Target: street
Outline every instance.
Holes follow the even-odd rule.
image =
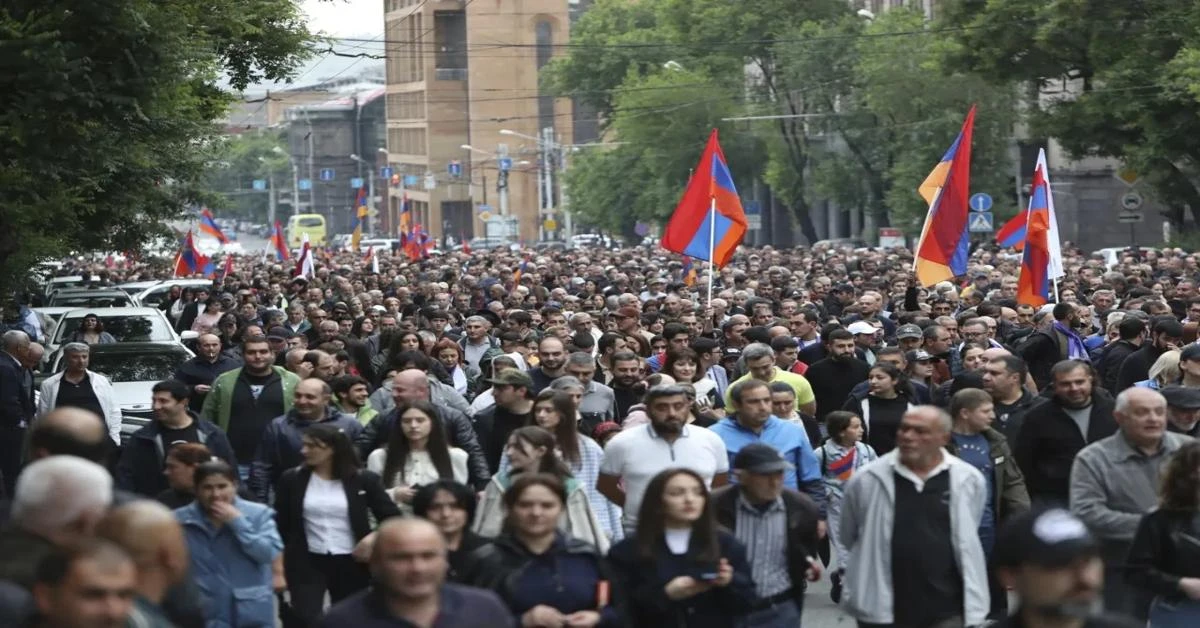
[[[850,628],[856,625],[854,620],[835,605],[829,597],[830,581],[827,574],[822,574],[822,579],[815,583],[810,583],[806,594],[804,611],[802,621],[803,628]]]

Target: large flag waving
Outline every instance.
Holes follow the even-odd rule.
[[[1028,219],[1025,228],[1025,243],[1018,285],[1018,303],[1039,306],[1049,302],[1054,281],[1064,275],[1061,247],[1044,149],[1039,151],[1030,192],[1029,206],[1026,212]]]
[[[914,269],[920,285],[927,287],[966,273],[969,251],[968,208],[972,133],[976,109],[972,106],[957,137],[935,168],[919,187],[919,192],[930,206],[916,250]]]
[[[290,254],[284,234],[280,222],[276,220],[270,240],[274,250],[277,261],[285,261],[289,259]]]
[[[190,229],[185,237],[176,261],[174,272],[174,277],[185,277],[199,273],[205,272],[209,265],[209,259],[196,249],[194,241],[193,233]]]
[[[199,229],[201,233],[212,236],[217,239],[220,243],[225,244],[229,242],[228,238],[223,232],[217,224],[213,215],[209,209],[203,208],[201,211],[199,223]]]
[[[747,227],[747,221],[736,189],[719,143],[717,130],[713,129],[699,163],[664,231],[661,244],[665,249],[698,259],[709,261],[719,268],[727,264],[744,237]]]

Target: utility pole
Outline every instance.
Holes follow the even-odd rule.
[[[268,180],[268,194],[269,192],[268,217],[267,224],[273,227],[276,219],[277,211],[277,190],[275,184],[275,177],[273,171],[269,173]]]
[[[501,216],[508,216],[509,212],[508,193],[508,182],[509,174],[507,170],[500,168],[497,183],[497,190],[499,194],[499,211]],[[503,159],[508,157],[508,148],[507,144],[502,143],[498,145],[498,164]]]

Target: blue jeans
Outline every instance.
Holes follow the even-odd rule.
[[[740,622],[740,628],[796,628],[800,626],[801,618],[801,612],[794,600],[790,600],[760,610],[754,611],[744,616]]]

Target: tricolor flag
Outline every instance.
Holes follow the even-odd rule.
[[[217,239],[220,243],[225,244],[230,241],[217,224],[213,215],[209,209],[203,208],[200,213],[199,228],[200,232],[204,234],[209,235]]]
[[[406,190],[402,197],[398,225],[398,233],[402,247],[406,240],[411,234],[412,224],[411,205]]]
[[[681,279],[686,286],[692,286],[695,284],[697,277],[697,271],[691,257],[684,256],[683,261],[683,265],[681,271]]]
[[[699,163],[664,231],[661,244],[665,249],[712,263],[718,269],[729,262],[747,231],[747,221],[736,189],[719,143],[717,130],[713,128]]]
[[[1031,185],[1029,206],[1025,213],[1028,217],[1025,229],[1025,242],[1018,285],[1017,302],[1037,307],[1049,302],[1053,290],[1054,280],[1064,276],[1061,247],[1044,150],[1040,150]]]
[[[359,244],[361,240],[363,228],[368,213],[367,200],[367,187],[360,187],[356,193],[354,215],[352,221],[352,233],[351,240],[352,250],[356,252],[360,250]]]
[[[519,285],[522,277],[528,268],[529,259],[527,253],[522,259],[517,268],[513,274],[513,280],[514,286]]]
[[[972,133],[976,109],[972,106],[957,137],[931,173],[919,187],[919,192],[930,206],[916,250],[914,269],[918,282],[925,288],[966,273],[969,251],[968,208]]]
[[[277,261],[287,261],[290,257],[290,253],[286,242],[280,222],[276,220],[270,240],[273,247]]]
[[[228,277],[232,274],[233,270],[233,256],[227,253],[221,277],[222,282],[226,281]]]
[[[297,277],[305,277],[310,278],[315,276],[315,269],[312,251],[307,233],[302,234],[302,245],[293,275]]]
[[[175,264],[174,273],[174,277],[186,277],[203,272],[209,263],[209,260],[195,248],[193,233],[190,229],[184,239]]]

